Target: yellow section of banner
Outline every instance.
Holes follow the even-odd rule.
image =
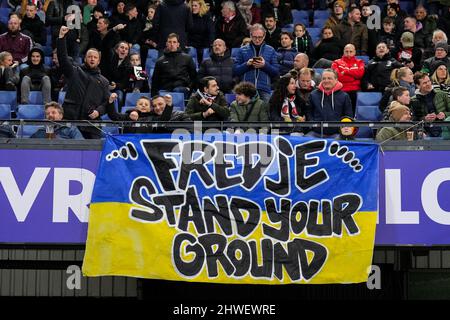
[[[264,211],[258,226],[248,237],[244,238],[233,235],[227,237],[217,236],[216,240],[223,240],[226,246],[221,248],[219,243],[208,247],[209,242],[204,238],[200,241],[192,222],[187,232],[177,229],[177,226],[170,226],[165,219],[153,223],[138,221],[129,217],[132,204],[118,203],[91,203],[86,252],[83,265],[83,273],[87,276],[107,276],[114,275],[183,281],[225,283],[270,284],[308,283],[318,284],[333,283],[357,283],[367,281],[369,267],[372,262],[377,212],[359,212],[353,215],[354,221],[359,229],[359,233],[350,235],[342,221],[342,234],[325,237],[306,235],[306,228],[298,235],[291,231],[288,241],[280,241],[263,234],[263,223],[278,229],[280,224],[271,223]],[[210,252],[223,251],[220,259],[215,260],[218,256],[213,254],[208,260],[204,253]],[[224,235],[216,221],[216,233]],[[319,214],[318,224],[324,219]],[[181,266],[174,261],[183,262]]]

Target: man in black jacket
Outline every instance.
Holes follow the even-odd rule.
[[[45,26],[43,22],[36,14],[37,10],[36,5],[32,3],[28,3],[26,7],[26,15],[22,18],[21,27],[22,33],[26,34],[31,37],[34,42],[44,46],[46,45],[46,39]]]
[[[65,116],[67,120],[99,120],[101,115],[105,113],[105,107],[109,100],[108,80],[102,76],[98,67],[100,60],[100,53],[95,49],[89,49],[86,53],[84,65],[80,66],[73,66],[69,58],[68,59],[65,37],[69,29],[63,25],[60,29],[59,36],[57,40],[57,49],[58,59],[63,73],[67,81],[67,90],[63,106]],[[92,139],[96,139],[101,138],[101,131],[93,127],[80,127],[80,130],[85,138]]]
[[[187,96],[196,80],[196,68],[193,60],[191,56],[182,52],[181,53],[178,35],[173,33],[168,36],[166,44],[166,49],[163,56],[158,59],[156,63],[153,75],[151,92],[152,96],[156,95],[161,90],[176,92],[183,92]]]
[[[248,32],[246,22],[237,10],[235,5],[233,1],[227,1],[222,4],[221,17],[217,19],[216,24],[216,37],[224,40],[228,48],[239,48],[241,44],[244,37],[248,36]]]
[[[193,94],[190,99],[186,108],[186,113],[189,114],[192,120],[213,121],[226,121],[230,114],[228,106],[223,94],[219,90],[216,79],[213,77],[204,77],[199,82],[199,89],[196,94]]]
[[[234,61],[231,57],[230,52],[227,48],[225,42],[221,39],[216,39],[213,43],[212,49],[213,53],[211,55],[209,59],[204,60],[200,66],[198,73],[198,78],[200,79],[206,76],[211,76],[215,77],[222,92],[227,93],[231,93],[234,86],[234,82],[232,73]]]

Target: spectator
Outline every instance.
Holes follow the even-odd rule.
[[[332,12],[328,19],[327,19],[325,23],[324,28],[330,28],[335,36],[337,33],[337,28],[341,23],[344,19],[344,12],[346,8],[346,6],[345,1],[341,0],[340,0],[333,2],[332,8]]]
[[[294,44],[293,46],[296,51],[300,53],[304,53],[308,55],[309,56],[311,56],[314,45],[311,37],[304,24],[300,23],[299,23],[294,26]]]
[[[120,30],[120,34],[121,40],[125,41],[129,43],[133,52],[140,52],[140,47],[138,43],[141,37],[142,29],[141,21],[138,18],[138,10],[134,4],[128,4],[125,8],[125,13],[126,19],[125,28]]]
[[[344,43],[348,44],[350,43],[354,45],[356,50],[357,55],[368,55],[368,30],[366,25],[361,22],[361,13],[359,7],[352,7],[349,9],[348,18],[342,21],[342,23],[337,26],[335,36],[339,39]]]
[[[318,88],[312,91],[309,97],[306,112],[306,121],[339,121],[343,116],[353,117],[352,104],[349,95],[342,90],[343,86],[338,80],[338,77],[336,71],[332,69],[325,69],[322,74],[322,80]],[[338,128],[325,127],[327,128],[323,128],[323,137],[336,138],[339,134]],[[322,135],[321,128],[316,128],[316,127],[306,135],[308,136],[321,137]]]
[[[21,104],[29,104],[29,94],[31,90],[41,90],[43,98],[44,104],[51,102],[51,80],[50,80],[48,67],[44,66],[44,54],[42,50],[38,48],[34,48],[30,51],[27,63],[28,67],[23,68],[20,72],[21,86]]]
[[[114,48],[114,52],[108,61],[103,65],[106,69],[101,69],[102,74],[110,81],[110,89],[117,93],[119,97],[119,104],[122,105],[124,97],[124,91],[128,88],[129,80],[129,76],[131,73],[131,69],[130,58],[129,54],[130,48],[128,43],[124,41],[120,41]]]
[[[396,3],[390,3],[392,4],[387,4],[387,15],[383,16],[382,14],[381,18],[383,19],[386,17],[391,18],[394,22],[395,30],[397,30],[397,32],[401,32],[403,30],[403,26],[404,20],[405,19],[407,15],[405,11],[401,10],[400,6]]]
[[[378,132],[376,136],[376,141],[383,142],[389,140],[408,140],[408,133],[405,128],[393,127],[382,127]],[[411,113],[410,109],[406,106],[394,100],[389,108],[389,121],[394,122],[407,122],[411,121]]]
[[[390,11],[395,11],[396,16],[403,20],[407,15],[407,13],[403,10],[401,9],[399,4],[399,0],[388,0],[386,5],[383,8],[381,13],[381,17],[382,19],[387,16],[391,16],[392,16],[392,12],[391,15],[390,15]]]
[[[448,39],[446,35],[442,30],[438,29],[436,29],[433,33],[431,43],[432,41],[432,45],[424,50],[422,57],[423,61],[434,56],[435,52],[435,45],[440,42],[448,43]]]
[[[53,101],[57,101],[59,96],[59,92],[62,91],[65,86],[65,80],[61,67],[60,67],[57,55],[56,49],[54,49],[52,53],[52,66],[50,70],[50,76],[52,92],[52,99]]]
[[[241,82],[234,87],[234,91],[236,95],[236,100],[231,103],[230,109],[230,121],[239,122],[260,122],[269,120],[268,113],[268,107],[267,103],[260,99],[256,89],[252,83],[246,82]]]
[[[251,39],[251,43],[250,44],[239,49],[236,55],[234,68],[233,71],[235,75],[241,77],[243,81],[254,83],[262,100],[268,101],[270,97],[271,91],[272,78],[276,78],[279,73],[278,57],[275,50],[271,46],[264,44],[265,34],[265,30],[262,25],[256,24],[250,29]]]
[[[450,77],[447,66],[442,60],[435,65],[434,73],[433,71],[431,78],[433,86],[433,89],[437,90],[438,88],[442,91],[447,93],[447,94],[450,99]]]
[[[99,5],[97,5],[93,8],[92,15],[92,19],[87,23],[86,27],[89,34],[90,34],[96,30],[97,28],[97,24],[99,19],[105,17],[105,12],[103,7]]]
[[[426,34],[420,22],[417,22],[416,18],[412,16],[411,16],[404,18],[404,27],[403,32],[408,31],[414,34],[414,47],[416,47],[422,50],[424,50],[429,46],[431,45],[430,36]]]
[[[125,92],[149,92],[148,77],[146,71],[142,68],[140,55],[137,53],[132,53],[130,56],[130,62],[131,66],[130,71],[131,71],[128,77],[128,85]]]
[[[97,6],[97,0],[88,0],[84,2],[84,3],[81,7],[82,19],[82,23],[86,26],[91,21],[93,13],[95,6]]]
[[[214,23],[210,15],[209,10],[204,1],[205,0],[192,0],[189,2],[189,6],[192,12],[193,20],[193,28],[189,31],[188,38],[188,45],[196,49],[197,53],[198,64],[202,63],[203,57],[203,49],[210,47],[214,40]]]
[[[64,111],[60,104],[53,101],[45,104],[45,118],[52,122],[44,127],[46,128],[41,128],[36,131],[30,138],[34,138],[65,139],[84,139],[84,137],[76,126],[67,126],[62,124],[54,123],[54,121],[63,121]]]
[[[230,113],[227,103],[223,94],[218,90],[220,89],[215,78],[208,76],[199,80],[199,88],[196,93],[191,96],[187,105],[186,112],[192,120],[213,121],[227,121]]]
[[[227,48],[225,42],[221,39],[216,39],[213,43],[212,49],[212,53],[209,59],[204,60],[200,66],[198,73],[198,78],[200,79],[206,76],[211,76],[215,78],[218,83],[220,89],[225,93],[230,93],[234,85],[233,74],[233,60],[231,57],[230,52]]]
[[[126,24],[127,19],[125,15],[125,1],[120,0],[118,1],[117,1],[113,9],[113,11],[111,17],[110,16],[111,27],[113,27],[120,24]]]
[[[426,122],[443,121],[446,117],[450,116],[450,102],[447,96],[447,93],[433,89],[432,83],[429,77],[426,73],[416,72],[414,76],[414,81],[417,87],[416,94],[411,100],[411,104],[414,115],[414,120],[425,120]],[[425,130],[427,134],[433,137],[437,137],[441,135],[441,127],[426,127]]]
[[[280,66],[280,74],[283,75],[289,72],[293,68],[295,56],[297,55],[297,51],[292,47],[293,39],[292,34],[288,32],[281,32],[281,48],[278,48],[277,52],[278,54],[278,59]]]
[[[395,29],[394,21],[390,17],[386,17],[383,21],[382,29],[378,32],[378,43],[382,42],[386,43],[387,46],[390,51],[394,49],[396,46],[396,37],[394,27]]]
[[[32,39],[28,36],[20,32],[20,20],[16,15],[12,15],[8,22],[8,31],[0,36],[0,51],[7,51],[11,53],[14,61],[16,61],[20,64],[26,63],[28,56],[32,46]]]
[[[247,25],[247,28],[250,28],[250,26],[256,23],[261,23],[261,11],[259,7],[255,4],[253,0],[239,0],[236,5],[239,11]]]
[[[100,119],[100,117],[105,111],[105,107],[108,102],[109,97],[108,80],[102,76],[98,67],[100,62],[100,53],[95,49],[88,50],[85,57],[85,62],[83,66],[74,66],[68,58],[65,37],[69,30],[66,26],[61,26],[59,36],[57,42],[57,52],[60,65],[67,83],[65,99],[63,105],[65,115],[67,120],[93,120]],[[92,127],[81,127],[80,130],[85,138],[91,138],[95,139],[102,138],[99,129]]]
[[[166,43],[166,48],[163,55],[157,60],[154,71],[151,89],[152,96],[156,95],[160,90],[164,90],[174,92],[183,92],[187,96],[195,83],[196,77],[196,68],[192,57],[187,54],[181,52],[179,39],[177,34],[169,34]]]
[[[236,12],[236,8],[234,2],[230,1],[222,2],[222,8],[221,12],[222,16],[216,21],[216,37],[224,40],[228,48],[239,48],[243,40],[248,34],[246,23],[240,14]]]
[[[404,87],[400,86],[392,88],[392,101],[389,102],[389,106],[391,106],[393,102],[398,102],[402,104],[403,105],[410,107],[411,100],[411,96],[408,89]],[[390,107],[384,108],[383,115],[383,120],[385,121],[389,121],[389,113]],[[411,114],[412,116],[412,111]]]
[[[410,68],[406,67],[400,67],[402,68],[394,69],[391,73],[391,84],[386,87],[379,105],[380,110],[382,113],[386,110],[388,105],[392,100],[392,92],[396,87],[400,86],[407,89],[409,93],[409,96],[413,97],[415,94],[414,74]]]
[[[301,99],[302,100],[305,107],[309,100],[309,96],[314,89],[316,88],[316,84],[314,80],[313,80],[315,77],[315,73],[313,69],[309,68],[303,68],[298,75],[297,84],[298,91]]]
[[[402,34],[398,48],[396,48],[392,54],[395,59],[403,64],[403,65],[408,67],[414,71],[420,69],[420,63],[422,55],[422,51],[414,45],[414,34],[408,31]]]
[[[368,47],[366,55],[367,55],[371,58],[374,57],[376,46],[378,44],[377,39],[378,36],[377,31],[375,26],[371,25],[367,25],[367,21],[369,20],[369,17],[373,14],[370,3],[363,3],[365,4],[361,4],[361,22],[368,27]]]
[[[13,58],[11,54],[8,52],[4,51],[0,53],[0,91],[15,91],[16,89],[17,78],[15,77],[13,69],[12,70],[11,66],[13,63]]]
[[[281,45],[280,41],[281,31],[280,27],[278,26],[274,16],[271,14],[267,14],[269,15],[266,15],[264,20],[264,24],[266,31],[265,44],[269,45],[275,49],[279,48]]]
[[[157,44],[159,36],[154,23],[154,17],[156,10],[156,6],[152,4],[148,7],[144,26],[140,41],[141,53],[141,57],[147,57],[148,51],[150,49],[155,49],[159,46]]]
[[[399,62],[390,56],[390,53],[387,44],[381,41],[376,48],[376,56],[368,62],[367,67],[366,65],[362,84],[363,82],[363,88],[368,91],[384,92],[385,88],[390,84],[390,78],[391,72],[395,69],[404,66]]]
[[[292,75],[288,74],[281,77],[276,89],[273,93],[269,102],[270,107],[269,116],[271,121],[298,122],[305,122],[305,106],[304,102],[300,97],[296,84],[296,79]]]
[[[27,35],[30,36],[33,41],[45,47],[46,41],[46,35],[45,26],[42,20],[36,15],[37,10],[36,4],[32,3],[28,3],[26,7],[26,15],[22,18],[21,27],[22,32]]]
[[[415,12],[415,17],[418,23],[421,23],[423,31],[426,35],[431,35],[436,28],[437,30],[437,19],[435,16],[431,16],[427,14],[427,10],[425,8],[422,4],[420,4],[416,7]]]
[[[338,75],[338,79],[343,86],[342,91],[346,92],[350,97],[354,109],[356,106],[356,93],[361,90],[361,81],[364,75],[365,68],[364,61],[356,58],[355,56],[356,52],[354,44],[347,44],[344,48],[344,54],[341,59],[335,60],[332,65],[332,69],[336,70]]]
[[[439,15],[438,24],[438,28],[444,31],[445,34],[450,34],[450,5],[447,9],[443,10],[443,14],[440,16]]]
[[[285,4],[280,1],[282,0],[271,0],[269,1],[263,2],[262,9],[263,20],[264,18],[270,14],[274,16],[277,22],[277,23],[280,27],[284,27],[285,25],[293,23],[292,22],[292,16],[290,8]]]
[[[159,49],[163,49],[169,34],[176,33],[182,50],[186,47],[187,41],[187,34],[189,30],[192,30],[193,26],[193,19],[192,14],[188,6],[184,0],[164,0],[157,8],[154,20],[155,24],[160,36],[158,43]]]
[[[114,28],[108,29],[110,23],[109,19],[105,18],[99,18],[97,25],[97,30],[91,33],[89,37],[90,39],[88,47],[97,49],[98,51],[102,53],[104,63],[101,63],[100,68],[105,70],[104,64],[109,61],[112,50],[116,44],[120,41],[120,37],[117,32],[125,27],[123,24],[116,25]]]
[[[333,30],[329,27],[324,27],[322,30],[322,37],[313,51],[312,55],[314,62],[314,68],[330,68],[333,61],[338,59],[341,57],[344,47],[341,41],[334,36]]]
[[[436,69],[435,65],[438,63],[442,62],[446,64],[447,68],[450,68],[450,58],[446,55],[448,55],[448,44],[445,42],[440,42],[435,45],[435,52],[434,57],[429,58],[424,61],[421,71],[430,74],[432,74],[435,69]]]

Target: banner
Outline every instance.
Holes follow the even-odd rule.
[[[158,279],[202,282],[279,284],[298,283],[354,283],[366,281],[372,258],[378,209],[378,144],[373,144],[298,137],[217,134],[201,136],[140,135],[107,137],[101,158],[91,202],[88,235],[83,271],[86,276],[121,275]]]

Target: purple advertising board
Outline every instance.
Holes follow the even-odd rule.
[[[69,243],[82,244],[86,241],[89,205],[100,155],[100,151],[42,150],[0,150],[0,243],[43,243],[60,244]],[[376,245],[450,245],[450,151],[387,151],[380,155],[380,211],[376,237]]]

